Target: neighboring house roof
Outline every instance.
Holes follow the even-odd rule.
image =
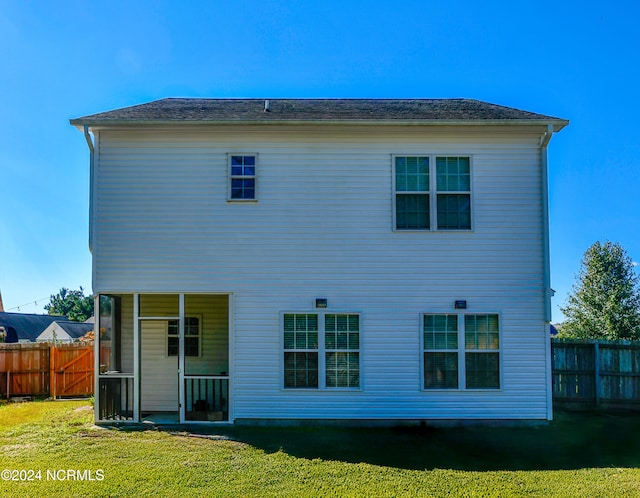
[[[55,323],[59,325],[69,336],[75,339],[78,339],[82,337],[88,332],[94,329],[94,325],[91,323],[82,322],[64,321],[56,321]]]
[[[84,336],[89,332],[93,330],[94,327],[92,323],[70,321],[66,320],[56,320],[43,331],[39,335],[38,340],[47,340],[53,338],[53,331],[56,330],[57,339],[62,340],[68,339],[73,340],[79,339]]]
[[[270,123],[274,124],[299,123],[350,123],[365,124],[369,123],[406,124],[552,124],[556,132],[568,124],[567,120],[471,99],[212,99],[190,98],[168,98],[73,119],[69,123],[78,127],[85,125],[91,126],[149,124],[168,124],[189,123],[213,124]]]
[[[3,326],[7,332],[11,326],[17,334],[17,338],[7,337],[6,342],[28,341],[35,342],[38,336],[52,323],[57,320],[68,320],[67,316],[58,316],[16,313],[0,312],[0,326]]]

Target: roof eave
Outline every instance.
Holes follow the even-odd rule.
[[[402,120],[397,119],[391,120],[362,120],[352,119],[338,120],[334,119],[294,120],[283,119],[279,120],[207,120],[203,119],[195,120],[115,120],[87,119],[79,118],[70,120],[70,124],[82,132],[85,125],[94,129],[117,127],[150,126],[187,126],[220,125],[230,126],[243,125],[328,125],[391,126],[478,126],[482,125],[497,126],[544,126],[553,125],[554,132],[559,132],[569,124],[569,120],[555,119],[490,119],[484,120],[480,119],[470,120],[422,120],[418,119]]]

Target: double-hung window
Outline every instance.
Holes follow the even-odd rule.
[[[470,160],[469,156],[426,156],[394,156],[394,193],[395,197],[394,216],[395,230],[471,230],[471,181]]]
[[[249,201],[256,200],[257,158],[257,154],[229,154],[229,200],[238,201]]]
[[[335,388],[360,388],[360,315],[353,313],[330,313],[283,313],[283,342],[284,388],[330,389]]]
[[[284,334],[284,386],[288,388],[318,388],[318,352],[319,348],[318,341],[318,314],[285,314],[283,322]]]
[[[499,316],[495,314],[423,314],[422,319],[423,370],[423,389],[500,389],[500,337]]]

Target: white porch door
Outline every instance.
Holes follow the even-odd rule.
[[[167,342],[168,320],[143,320],[140,327],[141,337],[141,412],[177,412],[179,408],[179,393],[178,356],[168,356]]]

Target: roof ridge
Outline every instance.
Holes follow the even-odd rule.
[[[66,318],[68,319],[69,318],[64,315],[51,315],[47,314],[29,313],[14,312],[6,311],[0,311],[0,313],[2,313],[12,315],[30,316],[47,317],[55,318],[58,317]]]

